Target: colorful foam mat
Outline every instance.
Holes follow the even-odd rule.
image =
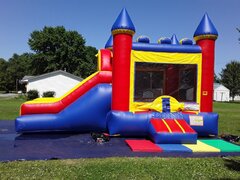
[[[194,152],[215,152],[213,153],[220,152],[240,152],[240,146],[220,139],[204,139],[200,140],[198,139],[196,144],[154,144],[152,141],[148,140],[126,140],[126,142],[131,149],[132,151],[137,152],[187,152],[185,153]]]

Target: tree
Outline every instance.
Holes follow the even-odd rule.
[[[7,83],[6,88],[8,91],[12,91],[19,90],[19,80],[20,80],[26,75],[32,74],[31,70],[32,58],[32,54],[26,53],[25,53],[21,55],[15,54],[9,59],[7,68],[5,70],[5,80]]]
[[[49,72],[57,70],[66,70],[69,72],[79,76],[85,77],[93,73],[96,69],[97,62],[95,56],[97,52],[96,48],[89,46],[85,46],[85,41],[83,37],[76,31],[66,31],[64,27],[58,27],[45,27],[40,31],[34,31],[32,32],[28,42],[30,47],[35,53],[25,53],[21,55],[15,54],[7,61],[0,58],[0,90],[7,91],[19,90],[20,86],[17,81],[21,80],[25,75],[38,75]]]
[[[220,75],[221,77],[221,83],[225,86],[230,90],[230,97],[231,95],[233,102],[236,95],[240,95],[240,62],[238,61],[230,61],[232,62],[228,63],[224,69],[223,68]]]
[[[7,87],[6,77],[5,79],[6,74],[5,74],[7,67],[8,64],[7,61],[6,61],[2,58],[0,58],[0,91],[6,91],[7,89],[6,85]]]
[[[97,69],[97,64],[96,55],[98,52],[98,51],[95,47],[87,46],[85,48],[86,58],[84,62],[85,63],[81,63],[83,64],[79,66],[78,71],[81,72],[82,72],[82,77],[86,77],[90,75],[96,71]]]
[[[91,48],[85,47],[85,39],[76,31],[66,31],[62,25],[57,27],[45,27],[40,31],[36,31],[32,32],[28,43],[31,49],[36,53],[33,57],[33,73],[36,75],[53,71],[58,70],[66,70],[69,72],[79,76],[86,77],[93,68],[95,64],[88,58],[92,56],[93,49]],[[88,56],[87,53],[91,53]]]
[[[221,79],[214,73],[214,83],[220,83]]]

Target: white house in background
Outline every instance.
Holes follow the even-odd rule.
[[[43,92],[49,91],[53,91],[56,93],[55,96],[55,97],[59,97],[63,95],[80,82],[82,81],[82,78],[69,73],[61,70],[57,70],[59,71],[56,71],[44,74],[37,76],[24,76],[22,80],[20,80],[21,85],[22,84],[26,84],[26,89],[27,93],[29,90],[38,90],[40,96],[42,96]]]
[[[214,83],[214,91],[213,100],[218,101],[229,101],[230,99],[230,90],[221,84],[217,83]]]

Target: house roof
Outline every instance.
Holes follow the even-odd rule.
[[[221,88],[229,91],[230,90],[223,85],[219,83],[214,83],[214,90],[218,90],[216,89]]]
[[[82,81],[83,79],[80,77],[74,75],[65,71],[59,70],[55,71],[52,72],[48,73],[47,73],[37,76],[24,76],[22,80],[20,80],[20,83],[23,83],[21,84],[35,81],[42,79],[43,79],[54,76],[59,75],[63,75],[70,78],[74,79],[78,81]]]
[[[22,79],[22,81],[27,80],[34,77],[35,76],[31,76],[25,75]]]
[[[221,86],[222,85],[218,83],[214,83],[214,89],[215,89]]]

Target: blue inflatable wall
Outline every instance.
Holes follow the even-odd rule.
[[[147,136],[148,134],[148,128],[149,122],[151,115],[151,113],[143,113],[135,114],[130,112],[116,111],[110,111],[107,117],[107,122],[109,133],[112,135],[116,134],[120,134],[122,136]]]
[[[168,119],[184,119],[198,134],[198,136],[218,135],[218,114],[216,113],[199,113],[198,115],[184,114],[180,112],[174,113],[161,113],[157,112],[141,113],[136,113],[117,111],[110,111],[107,117],[107,124],[110,135],[119,134],[123,136],[148,136],[149,134],[149,122],[151,118]],[[203,121],[202,125],[196,126],[192,126],[190,122],[190,116],[197,116],[201,117]]]

